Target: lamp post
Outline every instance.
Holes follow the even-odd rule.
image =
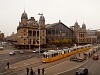
[[[62,45],[62,31],[60,31],[60,36],[61,42],[60,40],[61,44],[61,47],[63,50]]]
[[[29,51],[30,49],[30,38],[29,40]]]
[[[92,43],[92,31],[91,33],[91,45]]]
[[[80,38],[79,34],[79,30],[77,34],[78,34],[78,47],[79,45],[79,36]]]
[[[30,51],[30,39],[28,35],[28,39],[29,49]]]
[[[91,38],[90,42],[92,45],[92,29],[91,31],[92,28],[89,29],[90,33],[90,40]]]
[[[60,30],[60,37],[63,37],[61,36],[62,32]]]
[[[40,56],[40,22],[39,24],[39,58]],[[43,16],[41,15],[44,15],[39,13],[38,15]]]

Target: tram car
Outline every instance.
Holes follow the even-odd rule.
[[[44,52],[43,55],[42,63],[43,62],[47,63],[50,62],[55,61],[69,56],[77,53],[80,52],[91,49],[92,45],[91,47],[91,44],[86,44],[88,45],[80,46],[75,46],[71,48],[66,48],[62,50],[48,50],[48,52]]]

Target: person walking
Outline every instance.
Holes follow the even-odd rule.
[[[29,74],[29,68],[27,66],[27,75]]]
[[[30,75],[33,75],[33,71],[32,66],[30,70]]]
[[[40,75],[40,69],[38,67],[38,75]]]
[[[36,75],[35,71],[34,73],[33,71],[33,75]]]
[[[79,56],[80,58],[80,54],[79,52]]]
[[[43,67],[42,69],[42,75],[44,75],[44,71],[45,71]]]
[[[9,70],[9,62],[7,62],[7,67]]]

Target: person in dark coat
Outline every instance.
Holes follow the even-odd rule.
[[[9,70],[9,62],[7,62],[7,67]]]
[[[44,71],[45,71],[43,67],[42,69],[42,75],[44,75]]]
[[[33,71],[33,75],[36,75],[35,71],[34,73]]]
[[[29,74],[29,68],[27,66],[27,75]]]
[[[31,67],[30,71],[30,75],[33,75],[33,69]]]
[[[40,75],[40,69],[38,67],[38,75]]]

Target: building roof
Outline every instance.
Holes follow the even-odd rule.
[[[46,24],[46,29],[53,28],[58,25],[62,24],[63,25],[70,30],[73,31],[73,30],[68,27],[60,21],[59,22],[51,24]]]
[[[25,11],[22,13],[21,19],[28,19],[28,17]]]
[[[42,15],[41,15],[39,20],[40,20],[44,21],[45,19],[46,18]]]

